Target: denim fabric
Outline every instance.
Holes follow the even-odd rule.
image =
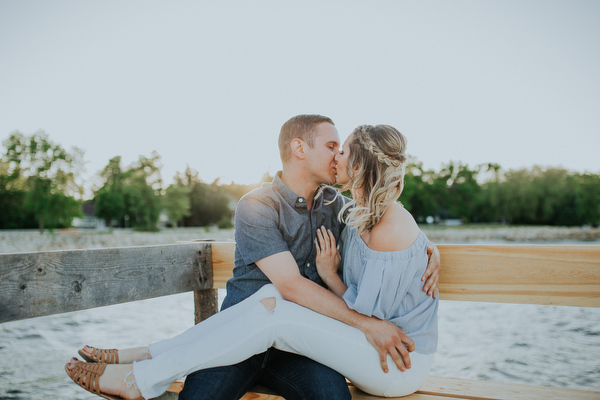
[[[187,376],[183,390],[179,394],[179,400],[201,400],[205,399],[234,400],[238,400],[253,386],[258,383],[258,379],[263,372],[261,367],[265,359],[266,353],[262,353],[254,356],[242,362],[232,366],[217,367],[198,371]]]
[[[221,307],[225,309],[249,297],[270,281],[255,264],[256,261],[281,252],[290,251],[298,266],[301,275],[323,286],[323,282],[319,277],[315,266],[316,248],[314,243],[317,229],[322,226],[331,229],[338,242],[343,226],[337,219],[338,214],[347,199],[330,187],[321,186],[322,194],[316,198],[311,209],[307,209],[306,199],[295,194],[283,183],[278,172],[271,184],[267,183],[244,196],[238,203],[235,219],[235,265],[232,278],[227,282],[227,294]]]
[[[347,400],[351,398],[345,379],[335,371],[305,357],[271,348],[268,352],[256,355],[236,365],[224,367],[220,367],[197,371],[188,376],[183,390],[179,395],[179,400],[237,400],[253,386],[259,384],[274,390],[288,400]]]
[[[344,226],[338,222],[337,216],[346,200],[333,189],[323,185],[321,195],[315,199],[311,210],[307,209],[306,199],[295,194],[282,182],[279,171],[273,181],[245,195],[237,204],[235,220],[235,264],[232,277],[227,283],[227,294],[222,305],[222,310],[237,304],[255,293],[270,282],[254,262],[283,251],[290,251],[295,260],[302,275],[323,286],[315,267],[316,250],[314,243],[317,228],[323,225],[332,231],[337,241]],[[339,400],[351,398],[344,377],[335,371],[308,358],[271,348],[267,353],[256,355],[238,364],[193,372],[187,377],[185,387],[178,397],[183,400],[217,399],[236,400],[252,386],[258,383],[270,388],[289,400],[304,399],[324,399]]]
[[[148,399],[160,396],[173,381],[185,376],[194,376],[185,384],[187,398],[204,398],[206,392],[214,394],[214,398],[237,398],[253,384],[257,382],[271,388],[288,399],[329,399],[348,395],[342,376],[347,377],[359,389],[378,396],[402,396],[413,392],[423,385],[429,373],[433,355],[424,355],[415,351],[411,353],[411,368],[403,372],[393,367],[393,360],[388,356],[391,371],[384,373],[380,366],[379,355],[360,330],[284,299],[273,284],[268,284],[245,300],[190,328],[178,336],[149,345],[151,358],[133,364],[135,378],[143,397]],[[266,307],[261,301],[267,298],[273,299],[274,308]],[[256,354],[264,354],[267,350],[269,357],[256,358]],[[201,375],[192,375],[194,371],[205,371]],[[281,352],[295,353],[301,357]],[[224,365],[231,367],[214,369]],[[201,385],[211,385],[208,389]]]

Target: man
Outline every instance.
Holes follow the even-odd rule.
[[[234,275],[228,282],[223,308],[227,308],[247,298],[267,283],[273,283],[284,298],[362,330],[379,354],[384,369],[388,353],[399,368],[408,360],[405,333],[389,321],[366,316],[348,308],[344,301],[326,289],[317,272],[315,265],[316,250],[314,246],[317,228],[324,226],[332,231],[337,241],[343,228],[337,216],[345,201],[336,191],[322,184],[335,184],[336,174],[335,156],[338,152],[340,140],[332,119],[317,115],[299,115],[286,122],[280,131],[279,146],[283,167],[271,183],[253,191],[241,199],[236,210],[236,245]],[[303,399],[351,399],[344,377],[329,368],[307,358],[272,348],[265,353],[256,355],[239,364],[199,371],[188,376],[180,400],[203,399],[237,400],[252,386],[259,384],[270,388],[288,400]],[[439,274],[439,251],[431,244],[433,255],[424,277],[428,277],[423,289],[432,295],[436,293]]]

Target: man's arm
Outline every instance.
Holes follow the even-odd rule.
[[[381,366],[384,372],[388,372],[387,353],[391,356],[396,365],[402,371],[411,366],[409,352],[414,350],[414,342],[407,336],[405,332],[389,321],[367,316],[350,309],[342,299],[326,289],[308,279],[301,276],[295,261],[289,250],[266,257],[256,262],[257,265],[275,286],[284,298],[319,313],[357,328],[361,330],[369,341],[379,353]]]
[[[439,251],[435,245],[430,241],[428,241],[427,252],[429,257],[428,265],[420,281],[425,281],[423,289],[429,296],[433,296],[433,298],[437,298],[438,292],[438,285],[440,273],[441,264],[440,263],[440,255]]]

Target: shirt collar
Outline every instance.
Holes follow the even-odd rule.
[[[272,186],[275,190],[279,192],[286,202],[293,207],[301,209],[307,209],[307,202],[306,198],[299,196],[289,189],[281,179],[281,171],[278,171],[275,176],[272,182]]]

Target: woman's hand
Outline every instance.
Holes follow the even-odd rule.
[[[315,240],[317,250],[316,263],[317,272],[323,281],[327,283],[327,282],[333,275],[337,275],[338,268],[341,261],[341,257],[337,248],[335,237],[331,231],[322,226],[321,228],[317,229],[317,237]]]

